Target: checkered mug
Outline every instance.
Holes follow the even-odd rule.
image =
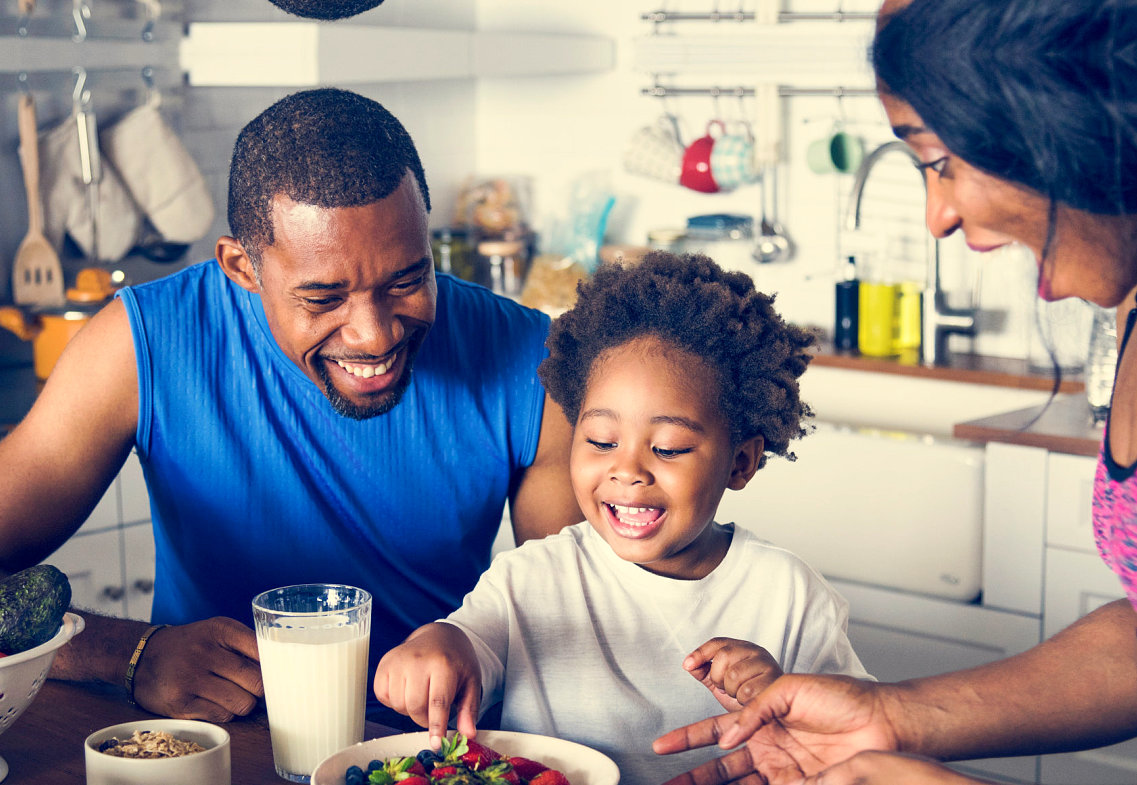
[[[732,130],[718,137],[715,141],[711,154],[710,166],[712,175],[720,190],[731,190],[740,186],[755,183],[760,179],[760,170],[756,160],[754,139],[747,124],[741,131]]]

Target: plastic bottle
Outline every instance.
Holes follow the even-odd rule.
[[[1093,306],[1093,319],[1085,372],[1085,390],[1094,423],[1104,422],[1108,415],[1111,399],[1117,362],[1117,327],[1115,310]]]
[[[843,267],[841,280],[835,284],[835,310],[834,345],[837,350],[857,350],[858,344],[859,282],[856,269],[855,257],[849,256]]]

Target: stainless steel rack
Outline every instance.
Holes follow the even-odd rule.
[[[661,98],[699,96],[735,98],[755,97],[755,88],[742,86],[726,87],[717,86],[701,87],[675,87],[654,85],[641,89],[641,95]],[[874,97],[878,94],[873,88],[825,87],[802,87],[780,86],[777,91],[780,97],[814,96],[842,98],[847,97]]]
[[[731,11],[714,10],[706,12],[676,12],[658,10],[641,13],[640,20],[660,24],[671,22],[706,21],[713,22],[742,23],[755,21],[757,17],[755,13],[741,10]],[[777,19],[778,23],[820,21],[837,22],[876,20],[876,12],[858,12],[837,10],[832,12],[778,12]]]

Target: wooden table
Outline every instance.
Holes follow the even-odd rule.
[[[19,783],[61,785],[82,785],[85,781],[84,740],[92,732],[111,725],[138,720],[152,719],[157,716],[127,703],[122,688],[107,685],[81,684],[48,680],[32,703],[9,729],[0,734],[0,754],[8,763],[10,772],[5,783]],[[232,784],[237,785],[281,785],[286,781],[277,776],[273,762],[267,719],[262,707],[252,715],[223,724],[231,738]],[[365,726],[365,738],[373,738],[397,732],[385,726],[369,722]]]

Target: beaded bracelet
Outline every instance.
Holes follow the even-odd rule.
[[[157,631],[167,626],[166,624],[160,624],[149,627],[142,635],[137,644],[129,661],[125,676],[125,686],[128,700],[131,705],[137,705],[134,698],[134,680],[136,669],[150,637]]]

